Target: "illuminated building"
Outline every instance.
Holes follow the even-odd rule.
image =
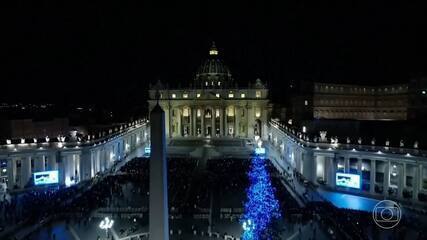
[[[271,108],[268,102],[268,90],[259,78],[250,86],[241,88],[237,86],[228,67],[222,61],[220,53],[214,43],[210,50],[207,58],[198,69],[192,83],[188,82],[188,88],[172,89],[167,88],[159,82],[154,86],[150,86],[149,97],[150,110],[156,105],[155,94],[158,89],[160,93],[160,99],[159,104],[165,110],[166,116],[166,127],[167,137],[183,137],[187,136],[204,137],[222,137],[226,136],[235,137],[248,137],[261,136],[265,130],[266,124],[270,116]]]

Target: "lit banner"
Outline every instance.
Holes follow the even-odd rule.
[[[54,171],[50,171],[38,172],[34,173],[34,184],[36,185],[55,184],[59,182],[58,173],[58,171],[56,170]]]
[[[354,188],[360,189],[361,184],[360,183],[360,175],[355,174],[341,173],[336,173],[336,185],[338,186]]]

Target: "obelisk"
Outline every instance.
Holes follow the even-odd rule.
[[[168,210],[168,201],[167,178],[166,142],[165,135],[165,114],[162,108],[160,107],[158,102],[159,96],[157,96],[157,103],[150,113],[151,143],[151,155],[149,164],[150,166],[149,205],[149,239],[154,240],[169,240]]]

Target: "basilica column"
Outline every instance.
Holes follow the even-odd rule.
[[[190,129],[189,136],[193,136],[194,135],[193,122],[193,108],[192,106],[189,110],[189,115],[190,113],[189,117],[190,127],[189,127]]]
[[[238,137],[239,135],[239,125],[240,113],[239,109],[240,110],[239,106],[235,106],[235,127],[234,134],[235,132],[235,137]]]
[[[220,136],[224,136],[224,129],[223,131],[224,123],[223,125],[224,118],[223,109],[221,108],[219,108],[219,113],[220,117],[219,115],[220,120],[219,118],[220,126]]]
[[[371,160],[370,169],[370,192],[371,194],[375,194],[375,187],[376,179],[375,181],[376,175],[376,162],[373,158],[373,160]]]
[[[182,131],[182,109],[183,108],[179,107],[178,106],[177,111],[178,117],[177,115],[178,121],[178,137],[182,137],[183,136]]]
[[[215,108],[212,108],[211,113],[211,137],[214,137],[216,135],[215,122]]]
[[[204,137],[205,137],[205,128],[204,123],[205,113],[205,109],[203,106],[201,109],[201,136]]]
[[[224,110],[224,128],[225,136],[228,136],[229,131],[228,128],[228,120],[227,122],[228,118],[227,107],[225,107]]]
[[[196,126],[196,120],[197,108],[195,107],[194,106],[191,110],[191,122],[192,136],[196,136],[197,134],[196,129],[197,131]]]

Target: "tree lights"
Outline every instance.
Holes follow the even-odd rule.
[[[252,159],[251,167],[248,174],[250,182],[250,186],[247,190],[247,201],[244,206],[245,212],[240,220],[244,231],[242,237],[243,240],[265,239],[269,239],[268,231],[273,221],[281,216],[278,201],[274,195],[274,189],[271,184],[270,177],[266,169],[264,157],[257,156]]]

